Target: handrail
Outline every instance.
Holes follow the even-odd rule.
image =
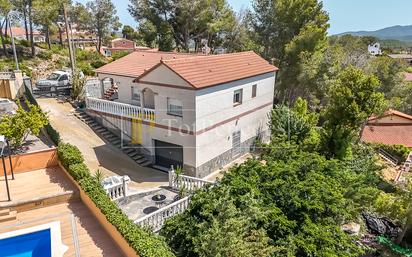
[[[190,195],[158,210],[134,221],[134,223],[142,227],[152,229],[153,233],[159,231],[167,220],[176,215],[182,213],[188,208],[190,200]]]
[[[86,108],[93,110],[98,112],[111,114],[116,115],[121,117],[125,117],[135,119],[140,119],[145,121],[154,122],[155,120],[155,110],[151,109],[143,108],[138,106],[122,103],[105,100],[92,97],[86,97]]]
[[[387,152],[381,148],[379,148],[378,151],[381,156],[386,160],[392,164],[392,165],[397,166],[399,162],[399,160],[391,155]]]
[[[178,190],[182,188],[183,188],[189,191],[194,191],[199,189],[205,186],[205,185],[214,184],[213,182],[206,180],[194,177],[183,175],[177,175],[173,169],[169,171],[169,187]]]

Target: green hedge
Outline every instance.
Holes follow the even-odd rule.
[[[411,151],[409,148],[403,145],[390,145],[378,143],[373,143],[369,144],[376,150],[381,149],[385,151],[394,157],[398,159],[399,162],[405,162],[408,156]]]
[[[175,256],[163,238],[141,228],[133,223],[118,207],[107,195],[97,180],[91,174],[89,168],[85,165],[83,156],[77,147],[66,143],[61,142],[59,133],[49,124],[46,128],[47,132],[52,139],[58,146],[57,151],[59,159],[62,164],[74,179],[79,183],[82,188],[106,217],[109,222],[116,227],[119,232],[140,257],[170,257]],[[26,87],[26,96],[30,103],[38,105],[36,100]]]
[[[87,194],[106,217],[109,222],[114,225],[134,250],[142,257],[172,257],[174,255],[163,238],[145,230],[134,224],[118,207],[107,195],[97,180],[91,176],[90,171],[84,163],[82,155],[78,148],[70,144],[60,143],[58,147],[58,156],[63,165],[75,180],[79,183],[81,187]]]

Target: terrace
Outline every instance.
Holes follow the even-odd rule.
[[[62,242],[68,249],[63,256],[124,256],[116,242],[109,234],[89,207],[81,200],[79,191],[68,175],[57,165],[56,154],[49,155],[49,160],[37,163],[39,169],[29,170],[33,167],[22,166],[27,160],[35,158],[39,154],[43,154],[42,158],[37,157],[37,159],[44,159],[44,152],[37,153],[20,156],[18,160],[13,159],[15,166],[15,178],[13,181],[9,175],[8,180],[10,191],[11,201],[8,201],[5,185],[5,176],[0,177],[0,236],[5,233],[34,227],[55,222],[59,222]],[[32,161],[30,165],[34,165]]]

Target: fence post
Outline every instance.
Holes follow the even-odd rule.
[[[128,190],[126,182],[124,178],[125,177],[122,177],[123,191],[124,197],[126,197],[128,193]]]
[[[174,169],[172,164],[170,171],[169,169],[169,171],[168,176],[169,174],[169,187],[173,188],[174,173]]]

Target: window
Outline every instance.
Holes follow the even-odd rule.
[[[170,115],[178,116],[182,117],[183,116],[182,107],[182,103],[181,101],[176,99],[168,98],[167,101],[167,113]]]
[[[234,91],[233,102],[236,106],[237,105],[242,103],[242,96],[243,90],[241,89],[237,90]]]
[[[235,157],[240,155],[241,153],[241,132],[239,131],[235,131],[237,132],[232,133],[232,157]]]
[[[136,103],[139,107],[141,104],[141,97],[140,92],[138,88],[132,86],[131,89],[132,90],[131,95],[132,101],[136,102]]]
[[[255,85],[252,85],[252,98],[256,97],[257,89],[257,84],[253,84]]]
[[[63,81],[68,80],[68,76],[66,75],[62,75],[59,79],[59,81]]]

